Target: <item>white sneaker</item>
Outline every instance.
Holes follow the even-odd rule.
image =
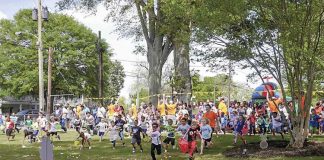
[[[91,148],[91,146],[89,146],[89,151]]]
[[[132,153],[134,154],[135,153],[135,149],[133,149]]]
[[[176,146],[174,144],[172,148],[175,149],[176,149]]]

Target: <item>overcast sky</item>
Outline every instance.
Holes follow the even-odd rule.
[[[131,39],[119,39],[117,34],[111,32],[114,30],[114,25],[110,23],[104,22],[104,18],[106,14],[104,7],[99,7],[96,15],[91,15],[84,13],[73,11],[67,11],[63,13],[73,16],[77,20],[93,30],[94,33],[96,33],[100,30],[102,32],[102,36],[112,48],[114,53],[113,59],[120,60],[125,70],[127,75],[132,75],[131,72],[136,72],[134,67],[135,63],[132,61],[146,61],[145,57],[133,54],[134,46]],[[12,19],[14,15],[18,10],[26,8],[36,8],[38,0],[0,0],[0,18],[8,18]],[[121,95],[127,97],[131,88],[131,84],[135,83],[135,78],[130,76],[126,76],[124,87],[121,92]],[[233,77],[234,81],[237,81],[245,84],[247,83],[246,76],[248,71],[235,70],[237,71]],[[202,76],[213,76],[217,74],[215,73],[207,72],[208,68],[204,67],[203,68],[201,64],[197,63],[192,65],[197,67],[190,67],[199,70]],[[43,0],[43,6],[48,6],[50,12],[55,12],[55,3],[59,0]],[[260,83],[253,83],[248,85],[254,87]],[[167,63],[172,64],[170,57]]]

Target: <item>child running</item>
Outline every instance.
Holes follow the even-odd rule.
[[[9,116],[6,118],[6,123],[5,121],[6,127],[6,133],[8,141],[9,141],[10,137],[13,139],[11,140],[13,140],[15,136],[14,131],[15,125],[13,121],[11,120]]]
[[[120,138],[120,139],[122,142],[123,147],[125,145],[124,138],[124,132],[123,134],[124,130],[124,125],[127,123],[121,118],[123,117],[119,114],[116,121],[115,120],[115,125],[116,125],[119,131],[118,134]]]
[[[187,123],[186,119],[184,118],[181,119],[181,124],[178,126],[177,131],[181,133],[182,136],[187,136],[186,135],[186,134],[188,130],[190,127]],[[185,138],[187,137],[183,137]]]
[[[114,123],[112,120],[111,125],[108,130],[109,130],[109,137],[111,142],[113,146],[113,149],[115,149],[116,142],[118,135],[118,129],[116,125],[115,126],[115,121]]]
[[[245,124],[245,121],[243,115],[240,115],[238,120],[234,127],[234,144],[238,143],[237,142],[237,138],[239,137],[243,142],[243,144],[247,144],[247,143],[243,136],[243,132],[242,131]]]
[[[82,127],[82,122],[79,116],[77,115],[75,120],[74,118],[74,124],[75,130],[79,133],[80,133],[81,125]]]
[[[38,143],[39,141],[40,143],[40,139],[38,137],[39,132],[39,128],[36,118],[34,118],[33,121],[31,128],[32,128],[33,133],[31,137],[31,139],[35,142],[37,138]]]
[[[142,154],[143,150],[141,143],[141,132],[143,133],[142,129],[140,129],[142,128],[138,126],[138,120],[136,120],[134,121],[134,125],[131,129],[131,132],[130,132],[132,136],[132,140],[131,143],[133,147],[133,151],[131,152],[135,153],[136,149],[135,144],[136,142],[139,147],[140,147],[140,151]]]
[[[204,118],[206,119],[202,119],[202,126],[200,127],[201,133],[201,140],[202,138],[201,145],[201,149],[200,153],[202,156],[204,147],[209,148],[212,144],[211,139],[212,129],[208,123],[208,119]]]
[[[320,116],[316,114],[315,109],[312,109],[311,112],[309,124],[310,132],[312,138],[313,134],[318,133],[319,124]]]
[[[46,133],[48,134],[46,135],[50,137],[55,135],[55,136],[59,141],[60,139],[60,135],[59,137],[56,127],[57,126],[61,124],[58,122],[58,118],[51,117],[53,118],[50,119],[49,128],[50,128],[48,133]]]
[[[141,128],[143,132],[143,136],[144,138],[147,132],[147,128],[149,128],[147,126],[148,122],[147,122],[145,117],[143,115],[141,118],[140,128]]]
[[[96,126],[98,127],[99,135],[100,139],[99,140],[100,143],[103,139],[103,137],[106,131],[107,127],[107,123],[104,122],[103,119],[99,119],[99,122]]]
[[[226,133],[226,129],[228,121],[227,116],[225,116],[225,115],[222,111],[220,119],[221,125],[221,129],[223,132],[225,136]]]
[[[162,128],[164,129],[168,132],[167,137],[168,138],[164,139],[163,144],[165,149],[165,153],[167,153],[168,145],[171,143],[173,149],[175,149],[175,130],[174,126],[172,126],[173,121],[171,120],[173,119],[168,119],[168,125],[167,125],[164,127]]]
[[[88,143],[89,149],[91,149],[91,144],[90,142],[91,136],[88,132],[82,131],[81,131],[79,135],[79,137],[77,137],[77,141],[80,137],[81,139],[81,143],[80,150],[82,150],[85,145],[85,143]],[[82,129],[85,130],[87,130],[87,128]]]
[[[257,123],[259,127],[259,134],[261,134],[265,135],[267,133],[268,123],[267,125],[268,120],[266,119],[266,115],[260,115],[257,119]]]
[[[161,153],[161,135],[158,129],[158,125],[157,123],[153,123],[152,125],[151,142],[151,154],[152,160],[156,160],[155,151],[155,150],[157,151],[157,155],[160,155]]]
[[[195,159],[192,157],[194,156],[194,152],[196,152],[197,148],[196,146],[197,142],[196,143],[197,136],[200,136],[201,138],[200,132],[198,128],[198,124],[196,123],[192,123],[191,127],[190,128],[187,132],[188,136],[187,138],[188,144],[188,148],[189,160]]]
[[[283,140],[284,138],[284,136],[281,129],[282,125],[282,121],[280,116],[279,116],[277,112],[273,112],[272,115],[272,132],[274,137],[275,135],[275,133],[279,133],[281,136]]]

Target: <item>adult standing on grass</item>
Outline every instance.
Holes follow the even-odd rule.
[[[115,106],[112,102],[108,105],[107,109],[108,109],[107,113],[107,117],[109,120],[110,121],[114,121],[115,107]]]
[[[218,117],[217,119],[217,114],[215,112],[211,111],[211,106],[208,104],[207,103],[205,107],[206,109],[206,113],[204,113],[203,118],[204,118],[208,119],[210,127],[212,128],[212,132],[216,132],[217,135],[217,131],[216,124],[218,123],[217,121]]]
[[[100,106],[98,109],[97,114],[98,122],[102,122],[100,121],[103,120],[105,117],[106,113],[106,109],[101,105]]]
[[[167,108],[167,120],[171,119],[173,122],[174,125],[176,122],[176,114],[177,104],[179,103],[174,103],[171,99],[170,104],[168,104],[166,110]]]
[[[62,114],[60,122],[62,130],[65,132],[67,132],[67,117],[68,113],[67,106],[63,106],[62,109]]]
[[[129,110],[131,117],[133,120],[137,119],[138,113],[137,108],[135,104],[132,104],[130,109]]]
[[[73,114],[73,110],[69,104],[67,104],[68,108],[67,109],[68,113],[67,114],[67,124],[66,124],[68,129],[72,128],[71,127],[71,122],[73,119],[74,115]]]
[[[167,109],[165,102],[164,96],[163,94],[163,99],[160,99],[160,97],[158,97],[159,99],[157,110],[159,113],[163,121],[163,124],[166,124],[167,119],[166,116],[166,107]]]
[[[225,103],[224,98],[221,98],[218,106],[219,112],[223,112],[226,116],[228,115],[227,111],[227,107]]]

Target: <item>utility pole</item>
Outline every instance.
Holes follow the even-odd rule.
[[[50,113],[51,109],[51,99],[52,83],[52,79],[51,81],[52,73],[52,59],[53,49],[51,46],[48,51],[48,87],[47,102],[47,110],[46,108],[47,113],[47,117],[49,120],[49,116],[51,112]]]
[[[103,105],[103,60],[102,49],[100,44],[101,38],[101,31],[99,31],[98,34],[98,38],[97,47],[99,58],[99,85],[98,83],[99,87],[98,85],[99,89],[99,97],[101,105]]]
[[[216,88],[217,84],[216,81],[216,77],[215,75],[214,82],[215,80],[214,85],[214,90],[213,94],[214,98],[213,97],[213,102],[216,106]]]
[[[40,0],[38,0],[38,35],[38,60],[39,78],[39,111],[43,111],[44,109],[44,86],[43,69],[43,57],[42,50],[43,46],[42,41],[42,1]]]
[[[137,82],[136,95],[137,95],[136,102],[136,107],[139,107],[140,103],[139,105],[139,70],[136,77],[137,78],[136,82],[137,80],[136,84]]]
[[[228,69],[229,69],[228,76],[228,108],[230,106],[231,94],[231,60],[229,60],[229,64]]]

